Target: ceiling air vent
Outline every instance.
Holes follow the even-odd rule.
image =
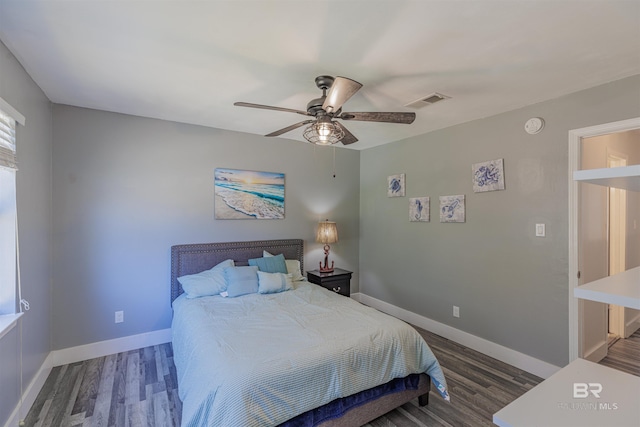
[[[451,97],[438,93],[434,92],[434,93],[428,95],[405,105],[406,107],[415,108],[420,108],[431,105],[446,99],[448,99]]]

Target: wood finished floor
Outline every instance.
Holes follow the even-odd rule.
[[[629,373],[636,376],[640,376],[640,330],[638,330],[627,339],[621,339],[617,341],[609,348],[607,356],[599,362],[600,364],[622,371]]]
[[[43,427],[59,427],[92,426],[119,427],[123,426],[176,427],[180,425],[181,403],[178,397],[176,375],[171,344],[165,344],[61,366],[53,369],[25,420],[26,426]],[[540,382],[540,378],[424,330],[417,328],[427,341],[440,362],[446,376],[452,403],[447,403],[433,390],[428,406],[418,407],[417,399],[371,422],[367,427],[482,426],[492,426],[492,415]],[[617,341],[610,349],[609,356],[601,363],[640,376],[640,332],[636,332],[630,339]]]

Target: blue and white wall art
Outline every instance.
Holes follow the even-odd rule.
[[[465,195],[454,195],[450,196],[439,196],[440,204],[440,223],[461,223],[465,222]]]
[[[414,198],[409,198],[409,220],[412,222],[430,222],[430,197],[418,197]]]
[[[216,168],[214,174],[214,187],[215,197],[214,210],[216,219],[284,219],[285,188],[285,175],[282,173],[262,172],[230,169]]]
[[[472,165],[473,181],[473,192],[479,192],[496,191],[505,189],[503,159],[494,160],[478,163]]]
[[[395,175],[388,176],[387,197],[405,197],[405,174],[397,174]]]

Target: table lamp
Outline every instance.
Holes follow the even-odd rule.
[[[323,273],[334,272],[334,262],[331,260],[331,266],[328,265],[328,259],[330,248],[329,243],[334,243],[338,241],[338,236],[336,224],[335,222],[331,222],[327,220],[319,222],[316,234],[316,242],[323,243],[325,244],[324,249],[324,266],[320,260],[319,271]]]

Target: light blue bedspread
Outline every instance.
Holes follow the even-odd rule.
[[[294,290],[275,294],[251,294],[235,298],[224,298],[217,296],[189,299],[182,296],[175,300],[172,330],[174,357],[179,383],[179,396],[183,402],[182,426],[196,427],[205,426],[244,427],[277,425],[299,414],[332,401],[413,373],[428,373],[443,396],[448,399],[444,375],[435,357],[420,335],[413,328],[401,321],[313,284],[300,281]]]

